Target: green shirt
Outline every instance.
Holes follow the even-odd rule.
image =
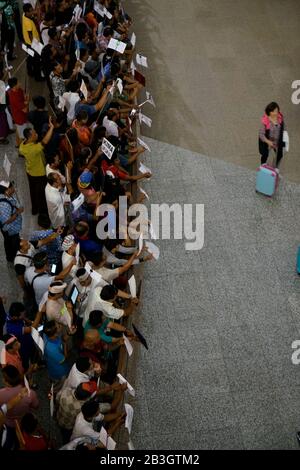
[[[102,341],[106,343],[112,343],[113,339],[113,337],[109,336],[106,334],[107,326],[110,322],[110,320],[108,319],[106,320],[105,320],[100,328],[97,328],[97,330]],[[94,329],[90,324],[91,323],[88,321],[85,326],[84,331],[85,334],[88,330]]]
[[[24,144],[23,141],[19,148],[19,153],[25,157],[25,164],[26,172],[31,176],[46,176],[45,166],[46,162],[45,163],[44,149],[42,143],[32,143],[34,142]]]

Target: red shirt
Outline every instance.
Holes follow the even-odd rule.
[[[23,450],[30,451],[43,451],[48,449],[47,443],[45,437],[41,435],[30,435],[24,432],[22,432],[23,437],[25,442],[25,449]]]
[[[18,125],[22,125],[26,123],[27,121],[27,114],[23,110],[25,107],[25,96],[23,90],[20,88],[16,89],[11,89],[7,92],[9,100],[10,109],[14,122]]]
[[[106,160],[103,160],[101,164],[102,170],[104,174],[105,175],[107,171],[111,171],[115,177],[116,177],[122,180],[127,180],[128,176],[128,174],[122,171],[114,165],[110,165]]]

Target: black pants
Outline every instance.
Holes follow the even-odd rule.
[[[27,72],[30,77],[34,77],[35,80],[41,80],[41,62],[39,57],[36,52],[35,54],[32,58],[32,56],[28,55],[27,60]]]
[[[8,235],[7,232],[3,231],[2,232],[4,239],[4,245],[6,256],[7,261],[10,262],[14,261],[14,259],[18,250],[19,250],[20,238],[19,234],[12,235]]]
[[[45,194],[45,187],[47,183],[46,176],[32,176],[28,174],[27,175],[29,183],[30,194],[32,207],[32,215],[43,214],[48,214]]]
[[[7,44],[8,54],[8,60],[12,59],[13,55],[14,49],[15,32],[14,28],[7,28],[4,23],[3,25],[2,23],[1,30],[1,49],[4,50],[6,44]]]

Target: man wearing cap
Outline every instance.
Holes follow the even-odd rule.
[[[59,324],[65,326],[71,331],[72,329],[73,316],[73,312],[72,303],[64,300],[64,295],[67,284],[60,280],[51,283],[49,287],[48,292],[43,298],[41,304],[46,299],[45,305],[45,309],[47,320],[49,321],[53,320]]]
[[[93,277],[91,276],[91,272],[84,268],[79,268],[76,272],[76,274],[73,280],[69,285],[67,289],[67,293],[70,293],[74,285],[77,287],[79,294],[76,305],[75,310],[78,317],[82,320],[84,316],[84,313],[88,304],[90,293],[97,287],[104,287],[108,283],[102,279],[100,275]]]
[[[0,226],[4,239],[4,246],[7,262],[13,262],[19,247],[20,237],[20,232],[22,228],[22,217],[21,215],[24,210],[20,205],[15,195],[15,190],[12,183],[5,181],[0,181]]]
[[[48,290],[51,283],[56,281],[63,280],[69,273],[74,264],[74,260],[62,271],[58,274],[54,276],[48,273],[49,266],[48,263],[47,253],[41,252],[35,255],[33,259],[33,266],[26,269],[24,278],[28,286],[31,286],[34,292],[37,305],[40,304],[44,295]]]
[[[47,184],[45,188],[45,194],[47,205],[49,217],[53,228],[62,227],[66,226],[66,207],[70,202],[70,197],[67,193],[66,187],[63,183],[61,178],[59,174],[52,172],[47,176]]]

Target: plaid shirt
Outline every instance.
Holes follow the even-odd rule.
[[[19,208],[19,204],[17,200],[14,196],[8,197],[5,196],[0,198],[0,218],[0,222],[3,227],[2,230],[6,232],[9,235],[15,235],[21,232],[22,226],[22,216],[19,214],[15,220],[9,224],[4,224],[15,212],[15,211],[8,202],[1,202],[1,201],[5,200],[9,200],[12,205],[16,208]]]
[[[74,395],[74,390],[70,388],[65,388],[59,393],[58,402],[58,408],[56,416],[57,420],[59,426],[66,429],[72,430],[75,424],[76,419],[77,415],[81,412],[81,408],[84,402],[76,399]]]
[[[57,264],[61,259],[61,253],[62,255],[61,247],[62,241],[61,236],[59,236],[46,245],[42,247],[41,247],[39,251],[45,251],[47,252],[48,260],[49,264]],[[30,238],[30,243],[44,239],[51,235],[54,231],[50,229],[51,230],[46,230],[34,231]]]

